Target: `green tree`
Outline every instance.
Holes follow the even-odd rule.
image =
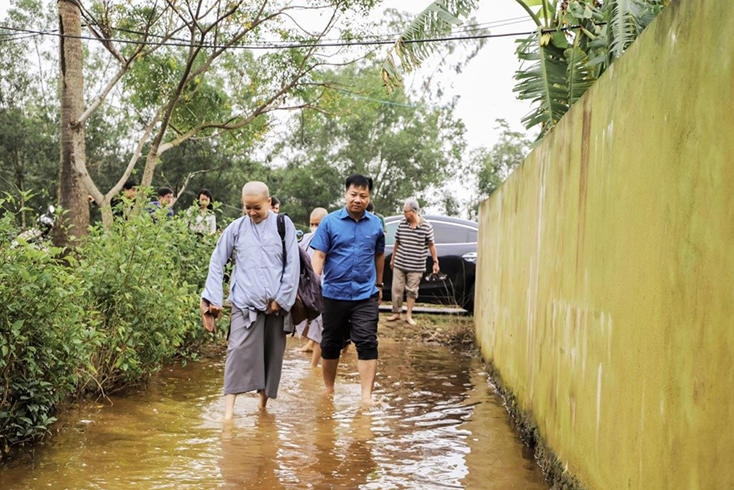
[[[284,0],[264,0],[253,2],[218,0],[142,0],[137,2],[107,1],[80,2],[60,0],[58,6],[62,28],[59,74],[62,81],[64,103],[61,112],[64,162],[60,194],[79,230],[85,229],[75,181],[82,180],[86,192],[100,205],[106,224],[111,220],[109,205],[129,176],[144,162],[140,177],[142,185],[150,186],[163,154],[191,139],[218,138],[231,131],[244,141],[259,141],[265,136],[271,113],[309,107],[314,101],[306,98],[319,83],[316,74],[333,63],[328,59],[334,52],[318,44],[339,26],[341,36],[352,39],[359,30],[352,27],[358,18],[350,19],[348,13],[354,11],[363,14],[373,6],[375,0],[328,0],[305,8]],[[97,113],[112,106],[121,107],[120,114],[130,123],[130,131],[117,141],[131,143],[125,164],[116,174],[112,185],[95,178],[93,167],[102,163],[92,161],[85,147],[88,139],[85,133]],[[95,37],[100,43],[84,42],[84,52],[79,47],[79,38],[67,34],[83,25],[82,35]],[[94,85],[80,75],[80,66],[87,71],[86,59],[98,70]],[[24,10],[32,2],[16,0],[16,10]],[[245,45],[265,48],[264,42],[277,44],[269,49],[243,49]],[[113,111],[107,111],[105,118],[114,122]],[[342,60],[350,55],[342,51],[338,54]],[[303,25],[315,26],[313,30],[305,30]]]
[[[381,87],[373,78],[375,64],[368,60],[362,63],[347,66],[328,74],[330,90],[323,100],[319,111],[306,111],[299,117],[294,118],[291,132],[276,150],[287,162],[283,177],[283,187],[287,205],[301,222],[306,222],[308,212],[315,206],[334,207],[343,196],[343,179],[350,173],[361,173],[374,178],[373,200],[379,212],[386,214],[397,212],[405,198],[415,196],[425,203],[443,203],[442,191],[448,180],[459,170],[465,146],[463,123],[454,116],[452,105],[440,106],[425,98],[410,96],[401,89],[386,97]]]
[[[490,196],[512,173],[524,160],[531,148],[531,143],[524,133],[512,131],[505,119],[497,119],[496,126],[500,133],[498,141],[490,148],[477,148],[470,157],[470,165],[477,177],[477,196],[480,201]]]

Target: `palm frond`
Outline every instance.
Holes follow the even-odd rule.
[[[567,99],[569,107],[573,105],[593,84],[596,80],[595,71],[589,64],[589,58],[586,52],[577,46],[573,46],[565,50],[564,54],[567,64]]]
[[[517,93],[519,99],[530,100],[536,104],[529,114],[524,117],[522,121],[528,128],[541,124],[541,136],[558,122],[568,109],[568,65],[564,55],[564,50],[556,45],[559,38],[554,41],[552,36],[538,32],[524,39],[520,40],[517,55],[524,63],[532,63],[528,68],[522,67],[515,73],[515,78],[518,82],[513,91]]]
[[[428,43],[420,42],[421,40],[445,36],[450,33],[452,28],[463,23],[462,18],[466,18],[478,6],[478,0],[434,0],[426,9],[417,16],[400,36],[388,51],[382,70],[382,79],[389,91],[401,85],[403,74],[408,73],[416,68],[435,51],[436,47],[435,43]]]

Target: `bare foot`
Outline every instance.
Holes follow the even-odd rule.
[[[312,352],[314,347],[315,343],[313,340],[309,340],[304,346],[299,349],[299,351],[304,352]]]
[[[371,398],[367,399],[363,398],[360,399],[361,405],[367,407],[383,407],[385,403],[384,402],[384,397],[380,397],[377,401]]]
[[[412,326],[416,326],[417,324],[417,322],[410,317],[407,317],[406,320],[407,323]]]
[[[387,318],[387,321],[395,321],[400,319],[400,314],[394,314]]]

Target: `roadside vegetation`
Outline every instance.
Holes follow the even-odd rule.
[[[0,215],[0,250],[4,264],[0,271],[0,363],[3,390],[0,394],[0,448],[6,453],[13,446],[38,440],[43,437],[54,422],[59,404],[74,397],[88,396],[97,398],[144,381],[168,362],[177,357],[192,358],[211,335],[201,328],[198,310],[198,302],[215,237],[203,237],[189,231],[187,221],[179,218],[167,220],[161,216],[156,223],[146,214],[124,221],[117,221],[106,230],[101,224],[92,227],[88,240],[66,255],[57,247],[45,249],[20,242],[13,244],[13,237],[18,236],[17,214],[9,211],[16,203],[6,197],[0,201],[6,212]]]

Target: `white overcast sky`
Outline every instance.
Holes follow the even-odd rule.
[[[462,73],[446,75],[446,81],[453,82],[448,94],[460,96],[455,114],[463,120],[467,128],[467,138],[470,148],[481,146],[491,146],[496,140],[495,119],[504,118],[514,130],[525,131],[520,119],[529,111],[530,106],[527,101],[518,101],[512,91],[515,83],[513,76],[519,65],[515,52],[515,38],[490,38],[475,58],[471,60]],[[478,23],[494,22],[521,17],[529,18],[524,10],[513,0],[484,0],[475,14]],[[395,8],[418,15],[429,4],[431,0],[385,0],[380,8]],[[529,21],[513,25],[489,29],[491,33],[524,32],[532,30],[535,24]],[[428,66],[421,69],[416,76],[431,72],[434,67]]]

